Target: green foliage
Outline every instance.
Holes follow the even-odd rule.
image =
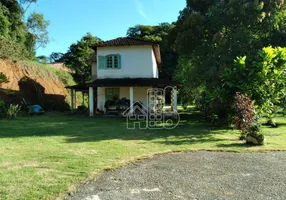
[[[93,36],[89,33],[86,34],[86,35],[81,38],[81,40],[76,43],[71,45],[69,48],[68,52],[64,55],[62,59],[65,63],[65,65],[69,67],[75,71],[73,75],[74,78],[76,82],[80,84],[85,83],[91,80],[91,70],[90,57],[95,55],[93,55],[95,51],[90,47],[96,44],[100,41],[102,41],[98,38]]]
[[[160,47],[162,61],[161,66],[159,69],[160,71],[160,77],[163,78],[170,79],[174,78],[174,73],[176,68],[177,62],[177,54],[172,50],[171,45],[169,42],[169,36],[170,30],[174,28],[176,26],[173,24],[165,23],[161,23],[157,26],[137,25],[134,27],[130,27],[127,32],[127,36],[134,38],[150,41],[154,42],[159,43]]]
[[[238,0],[224,1],[208,0],[202,1],[192,0],[188,0],[186,8],[181,12],[175,27],[171,31],[169,35],[171,41],[174,49],[179,55],[188,60],[179,59],[179,70],[178,74],[185,83],[185,87],[190,88],[204,88],[206,96],[207,102],[205,106],[209,107],[209,116],[212,112],[216,114],[221,118],[227,118],[230,114],[232,104],[233,105],[235,92],[240,90],[236,89],[236,85],[246,85],[247,81],[257,81],[248,74],[244,74],[246,79],[241,79],[239,83],[233,84],[223,80],[222,74],[225,73],[225,69],[230,69],[232,72],[241,63],[232,63],[239,56],[245,56],[249,59],[265,46],[273,45],[286,46],[285,21],[286,14],[285,4],[281,1],[266,1],[262,2],[258,1]],[[259,98],[262,96],[251,96],[253,100],[262,105],[267,100]],[[255,65],[248,64],[248,71]],[[269,80],[268,87],[275,86]],[[242,58],[236,62],[243,61]],[[274,65],[276,65],[273,59]]]
[[[261,132],[261,127],[255,115],[256,113],[251,98],[248,97],[238,92],[237,91],[235,98],[235,104],[236,114],[233,120],[234,125],[235,124],[237,129],[241,130],[241,134],[240,139],[245,139],[247,144],[258,145],[260,145],[264,144],[264,138],[263,134],[259,133]]]
[[[5,102],[1,97],[0,100],[0,119],[4,119],[2,118],[6,117],[6,115],[7,111]]]
[[[1,72],[0,73],[0,87],[2,83],[5,83],[9,82],[7,77],[6,76],[6,75]]]
[[[45,47],[49,40],[47,28],[49,24],[49,21],[46,21],[44,18],[43,14],[33,12],[29,17],[27,21],[27,25],[31,34],[32,34],[32,41],[35,45],[35,49],[37,49],[40,47]]]
[[[48,64],[48,58],[46,56],[42,55],[43,56],[38,56],[37,58],[39,63],[46,64]]]
[[[246,138],[246,143],[252,145],[263,145],[264,143],[264,135],[260,133],[261,129],[261,128],[260,124],[254,123],[252,123],[248,128],[246,137],[245,140]]]
[[[233,93],[233,91],[239,91],[252,97],[258,107],[259,114],[263,114],[270,115],[276,110],[275,106],[281,105],[282,101],[285,97],[286,93],[286,48],[279,48],[266,47],[261,50],[255,55],[247,57],[239,57],[235,60],[235,64],[230,68],[225,68],[222,75],[222,88],[229,92],[223,98],[229,98]]]
[[[20,111],[21,110],[21,106],[17,104],[17,105],[10,104],[10,105],[7,110],[7,116],[9,119],[13,119],[17,117],[17,115]]]
[[[64,61],[62,60],[64,55],[64,54],[60,52],[53,52],[49,57],[49,62],[51,63],[60,62]]]
[[[26,59],[34,59],[35,55],[35,48],[38,48],[38,46],[44,46],[47,42],[47,33],[46,29],[48,24],[43,18],[43,15],[34,13],[29,17],[28,22],[23,21],[25,12],[31,4],[36,2],[36,0],[23,0],[19,1],[15,0],[5,0],[0,2],[0,58]],[[24,10],[23,6],[27,6],[27,7]],[[37,47],[34,46],[37,45]]]

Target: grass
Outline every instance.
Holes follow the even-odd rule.
[[[267,141],[266,146],[253,147],[247,146],[237,139],[239,135],[238,131],[212,127],[202,122],[199,116],[195,114],[190,115],[186,114],[182,116],[180,125],[174,130],[126,130],[126,119],[114,118],[92,118],[83,116],[52,114],[40,116],[19,118],[10,121],[6,120],[0,121],[0,199],[50,199],[63,196],[58,194],[64,194],[82,181],[96,176],[104,169],[112,169],[145,156],[149,156],[155,153],[174,151],[192,150],[247,151],[286,150],[286,118],[276,118],[281,127],[275,129],[264,127]]]

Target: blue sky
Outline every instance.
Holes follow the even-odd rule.
[[[78,40],[88,32],[104,40],[113,39],[117,37],[125,36],[128,28],[138,24],[151,25],[156,25],[162,22],[171,22],[176,21],[180,11],[186,6],[186,0],[38,0],[38,3],[30,7],[29,12],[35,11],[44,14],[45,18],[50,21],[50,25],[48,29],[51,42],[43,49],[41,48],[37,50],[37,55],[44,55],[48,56],[53,52],[61,52],[65,53],[70,45]]]

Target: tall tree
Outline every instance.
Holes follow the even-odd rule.
[[[27,21],[27,25],[32,36],[33,43],[35,44],[35,49],[37,49],[41,47],[45,47],[49,40],[47,28],[49,24],[49,21],[45,20],[43,14],[33,12],[29,17]]]
[[[60,52],[53,52],[49,57],[49,59],[50,63],[61,62],[63,61],[63,58],[64,54]]]
[[[39,47],[35,47],[36,44],[42,46],[47,43],[47,33],[46,29],[48,24],[41,14],[34,13],[28,18],[28,22],[24,21],[24,16],[25,12],[31,4],[37,2],[37,0],[2,0],[0,3],[0,57],[11,57],[23,59],[28,58],[35,58],[35,49]]]
[[[286,46],[285,29],[285,23],[286,11],[284,1],[278,0],[274,1],[268,0],[263,1],[255,0],[251,1],[247,0],[226,0],[222,1],[212,0],[205,0],[201,1],[193,0],[187,0],[187,7],[181,12],[175,27],[169,35],[172,40],[174,50],[183,58],[188,59],[180,59],[179,68],[180,70],[179,75],[180,79],[184,81],[184,85],[189,89],[203,87],[205,94],[205,103],[208,107],[210,112],[217,114],[221,117],[226,117],[229,113],[234,99],[227,96],[229,93],[223,89],[222,75],[227,68],[235,68],[234,60],[239,56],[244,56],[249,57],[252,55],[256,55],[258,51],[267,46]],[[235,94],[235,89],[233,88],[232,94]]]
[[[88,33],[80,39],[77,43],[72,44],[69,48],[68,52],[63,56],[63,60],[67,66],[75,71],[74,75],[73,73],[74,78],[77,83],[82,84],[87,82],[91,80],[91,71],[90,56],[91,56],[95,53],[93,49],[90,47],[96,44],[100,41],[102,41],[100,39],[91,35],[91,33]]]

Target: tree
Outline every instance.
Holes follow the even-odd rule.
[[[37,57],[38,61],[39,62],[43,64],[48,64],[48,58],[46,56],[42,55]]]
[[[20,0],[20,5],[21,3],[22,7],[26,4],[27,5],[26,8],[23,8],[24,12],[23,10],[23,14],[25,14],[27,10],[28,10],[31,5],[31,4],[36,3],[37,3],[37,0]]]
[[[63,58],[64,54],[60,52],[53,52],[49,57],[49,59],[50,63],[61,62],[63,61]]]
[[[171,48],[171,46],[168,40],[168,35],[170,31],[175,26],[172,24],[166,23],[162,23],[157,26],[136,25],[135,27],[130,27],[127,32],[127,36],[134,38],[150,41],[159,43],[160,45],[161,52],[162,62],[160,69],[160,77],[170,79],[174,78],[174,72],[176,68],[177,62],[177,55]]]
[[[239,56],[251,57],[264,47],[271,45],[276,46],[286,46],[285,27],[285,23],[286,11],[284,2],[280,0],[274,1],[224,0],[225,1],[207,0],[202,1],[192,0],[187,0],[187,7],[181,12],[175,27],[171,31],[169,35],[172,41],[174,50],[182,57],[188,59],[180,59],[178,76],[189,90],[193,88],[204,88],[204,98],[203,102],[207,109],[206,115],[217,114],[220,118],[224,118],[228,117],[233,109],[234,96],[229,97],[230,91],[236,89],[223,87],[222,75],[225,69],[234,69],[235,65],[234,60]],[[236,90],[231,92],[234,95]],[[253,100],[259,101],[258,98]]]
[[[72,44],[69,48],[68,52],[63,56],[62,60],[64,61],[65,65],[74,70],[76,72],[72,75],[77,83],[82,84],[86,83],[86,82],[91,80],[91,65],[89,59],[95,52],[94,51],[91,47],[92,46],[96,44],[100,41],[102,41],[100,39],[91,35],[91,33],[87,33],[86,35],[81,38],[81,40],[76,43]]]
[[[41,47],[45,47],[49,40],[47,28],[49,24],[49,21],[46,21],[44,18],[43,14],[33,12],[29,17],[27,21],[27,25],[31,34],[32,34],[32,40],[35,45],[35,49],[37,49]]]
[[[29,7],[32,3],[36,3],[37,0],[4,0],[0,2],[0,57],[11,57],[21,59],[35,59],[35,49],[39,47],[35,47],[36,43],[41,44],[41,43],[46,44],[47,40],[47,32],[43,31],[39,31],[44,29],[47,24],[45,20],[38,14],[32,15],[28,18],[28,22],[25,21],[24,20],[24,16],[25,12]],[[1,49],[6,49],[6,51],[1,51]],[[27,26],[28,23],[30,27]]]
[[[256,54],[248,57],[245,56],[236,58],[233,68],[225,68],[223,73],[221,77],[222,79],[222,88],[227,92],[229,97],[234,96],[233,91],[238,91],[251,97],[255,100],[255,105],[257,105],[259,114],[267,114],[269,117],[275,109],[275,106],[280,105],[284,99],[286,94],[286,48],[277,47],[279,48],[265,47]]]

